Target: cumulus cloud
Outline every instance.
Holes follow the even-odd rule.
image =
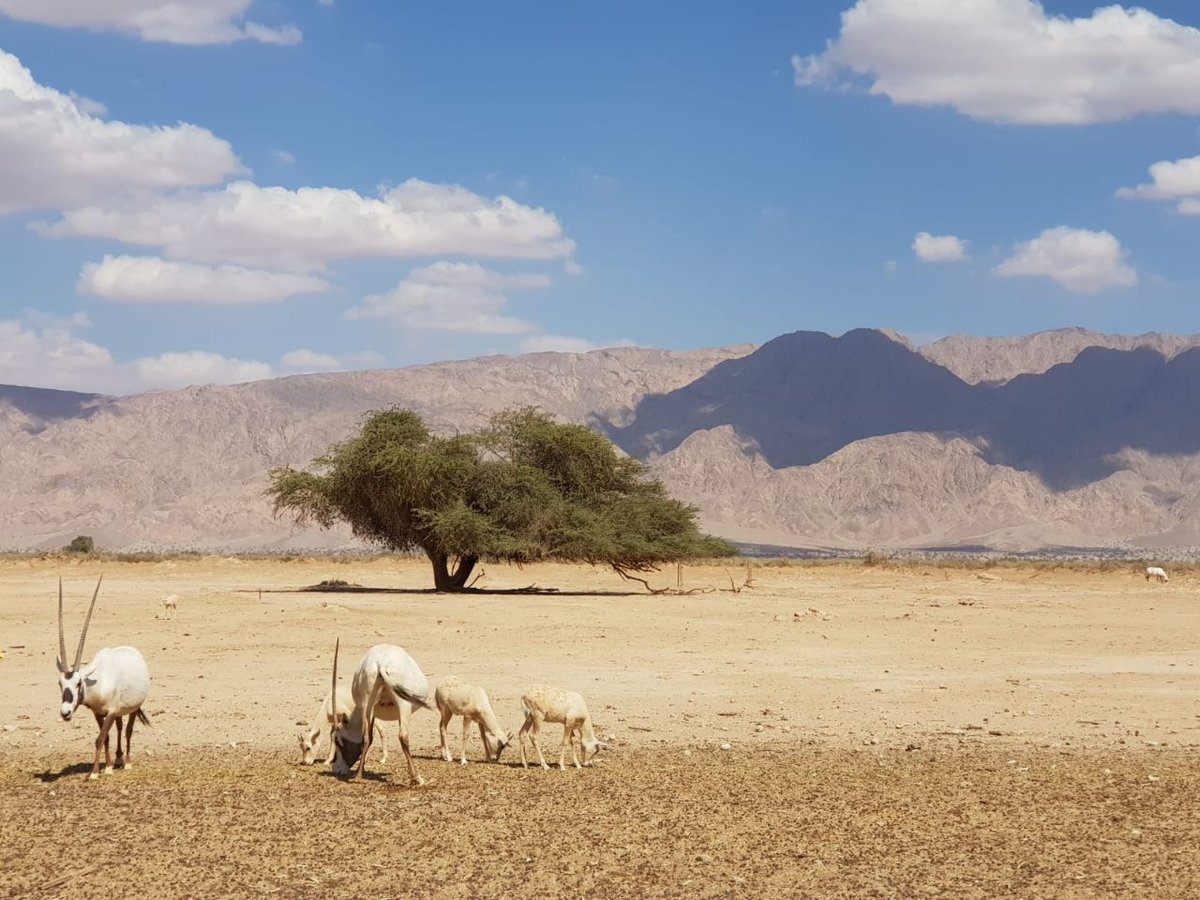
[[[914,239],[912,247],[918,259],[927,262],[952,262],[961,261],[967,258],[966,253],[967,242],[953,235],[935,236],[927,232],[919,232]]]
[[[368,351],[346,354],[334,354],[317,352],[307,348],[299,348],[283,355],[280,359],[281,364],[291,370],[310,371],[328,371],[381,366],[385,361],[382,355]]]
[[[272,367],[267,363],[225,357],[216,353],[195,350],[183,352],[167,352],[157,356],[138,359],[132,364],[140,381],[144,384],[162,388],[175,388],[198,384],[227,384],[247,382],[269,378],[275,375]]]
[[[87,392],[126,394],[152,389],[163,389],[203,383],[233,383],[271,377],[274,373],[269,364],[232,358],[204,351],[174,352],[127,361],[116,361],[108,349],[81,336],[88,323],[86,316],[56,319],[31,313],[20,319],[0,320],[0,383],[6,383]]]
[[[293,165],[296,161],[295,155],[285,150],[280,150],[279,149],[271,151],[272,158],[277,162],[284,165]]]
[[[993,269],[993,274],[1005,277],[1047,277],[1074,293],[1093,294],[1110,288],[1131,287],[1139,283],[1136,271],[1125,262],[1125,253],[1117,238],[1107,231],[1092,231],[1061,226],[1043,231],[1037,238],[1017,245],[1013,254]]]
[[[1179,212],[1194,213],[1200,204],[1196,201],[1200,196],[1200,156],[1177,160],[1156,162],[1149,167],[1150,182],[1131,187],[1125,187],[1117,190],[1117,196],[1126,199],[1169,200],[1179,200]]]
[[[212,265],[170,261],[158,258],[106,255],[100,263],[89,263],[84,266],[76,286],[78,292],[120,302],[137,303],[200,303],[218,305],[232,305],[275,302],[294,295],[327,291],[331,285],[322,278],[310,275],[274,272],[231,265]]]
[[[1051,15],[1035,0],[860,0],[842,14],[841,31],[819,54],[792,57],[795,79],[799,86],[843,87],[859,79],[867,81],[871,93],[885,95],[898,104],[949,106],[973,118],[1002,123],[1078,125],[1121,120],[1138,115],[1171,112],[1194,114],[1200,112],[1200,29],[1184,26],[1140,8],[1102,7],[1085,19]]]
[[[69,210],[55,224],[40,223],[34,227],[45,236],[101,237],[138,245],[161,247],[169,257],[303,272],[322,270],[331,260],[355,258],[390,258],[452,254],[537,259],[569,257],[575,249],[553,213],[521,204],[504,195],[489,200],[462,187],[411,179],[372,198],[347,189],[305,187],[294,190],[239,181],[214,191],[184,191],[168,197],[145,197]]]
[[[0,50],[0,214],[31,209],[58,209],[97,201],[129,190],[175,188],[215,184],[243,169],[229,144],[205,129],[187,123],[168,127],[134,125],[101,119],[97,104],[38,84],[17,57]]]
[[[243,20],[252,0],[84,0],[0,0],[0,14],[19,20],[57,27],[83,28],[95,31],[113,31],[133,35],[145,41],[185,44],[222,44],[245,40],[274,44],[294,45],[301,41],[301,32],[294,25],[268,26]]]
[[[367,296],[361,304],[348,310],[346,316],[351,319],[380,319],[409,329],[445,331],[474,334],[518,334],[537,330],[535,325],[502,314],[507,302],[504,290],[537,288],[549,285],[549,276],[531,273],[507,274],[494,271],[473,263],[440,262],[413,270],[392,292]]]

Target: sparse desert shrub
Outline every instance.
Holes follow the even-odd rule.
[[[76,537],[64,547],[64,552],[75,554],[92,554],[95,549],[94,541],[91,536],[83,535],[76,536]]]
[[[891,555],[882,550],[868,549],[862,559],[862,565],[869,567],[874,567],[887,565],[891,560]]]

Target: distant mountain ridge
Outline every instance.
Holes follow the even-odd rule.
[[[676,495],[698,505],[705,527],[734,539],[765,544],[829,548],[971,546],[1018,550],[1055,546],[1200,546],[1200,421],[1189,411],[1200,409],[1200,337],[1151,334],[1127,338],[1072,329],[1017,338],[948,338],[918,349],[895,333],[860,329],[836,338],[812,331],[783,335],[763,345],[677,352],[640,348],[479,359],[394,370],[295,376],[240,385],[197,387],[117,398],[0,385],[0,548],[60,547],[77,534],[90,534],[106,548],[171,547],[226,549],[307,548],[347,544],[347,532],[296,531],[272,518],[263,492],[268,468],[305,464],[352,430],[365,411],[390,405],[412,406],[438,431],[474,428],[496,410],[528,402],[568,420],[594,424],[648,464]]]

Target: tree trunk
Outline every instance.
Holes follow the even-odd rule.
[[[444,554],[432,551],[426,551],[433,566],[435,585],[436,590],[444,592],[459,592],[463,591],[472,572],[478,561],[478,557],[468,556],[452,558]],[[453,572],[451,568],[452,561],[454,565]]]

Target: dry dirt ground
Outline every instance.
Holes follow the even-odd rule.
[[[1200,897],[1200,576],[1177,573],[1169,585],[1147,584],[1134,568],[1106,572],[1022,566],[968,569],[923,565],[870,567],[852,563],[754,567],[750,588],[739,566],[684,569],[683,593],[651,595],[603,570],[580,567],[485,568],[484,588],[558,587],[559,595],[444,596],[420,591],[431,581],[424,563],[404,560],[252,561],[210,558],[137,563],[0,559],[0,896],[59,897],[479,897],[568,895],[594,897]],[[487,686],[504,726],[516,730],[522,689],[540,681],[584,692],[600,733],[613,741],[597,766],[579,771],[522,770],[509,750],[500,765],[447,765],[438,758],[436,716],[418,713],[412,739],[426,786],[410,788],[392,729],[386,766],[374,748],[366,781],[339,782],[325,767],[299,767],[295,737],[327,691],[334,636],[341,636],[346,675],[370,644],[403,644],[436,682],[451,673]],[[61,722],[54,665],[56,578],[64,577],[70,650],[100,569],[105,577],[84,657],[107,645],[136,644],[151,666],[150,727],[135,732],[132,770],[87,782],[95,727],[89,715]],[[375,593],[291,593],[327,578],[397,591]],[[650,578],[655,587],[676,586],[673,569]],[[557,754],[557,726],[547,726],[543,743]],[[180,597],[173,617],[159,602],[167,593]],[[477,734],[467,752],[481,757]]]

